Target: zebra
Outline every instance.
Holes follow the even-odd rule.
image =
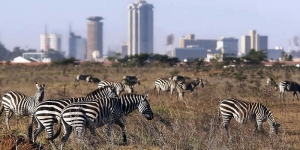
[[[126,90],[128,93],[132,93],[134,92],[133,85],[127,85],[123,83],[119,82],[102,81],[101,81],[98,84],[98,88],[100,88],[104,86],[114,86],[116,90],[117,95],[120,96],[121,93]]]
[[[77,75],[75,79],[75,81],[79,82],[77,81],[82,80],[86,81],[87,76],[88,77],[92,77],[92,75]]]
[[[297,93],[297,91],[300,92],[300,87],[298,83],[293,81],[282,81],[279,83],[280,97],[280,98],[284,99],[284,92],[287,91],[293,91],[293,99],[294,101],[294,97],[296,94],[298,101],[299,99]]]
[[[184,81],[185,83],[185,77],[184,76],[176,75],[178,76],[173,76],[168,79],[172,80],[183,83]]]
[[[73,103],[64,108],[61,113],[61,119],[60,123],[62,124],[64,129],[64,133],[61,142],[61,149],[63,149],[73,129],[76,135],[80,140],[83,136],[87,127],[93,136],[96,136],[95,129],[96,128],[104,126],[106,124],[108,124],[108,136],[112,142],[111,136],[111,132],[113,124],[115,123],[120,126],[122,130],[123,142],[126,143],[127,141],[126,137],[125,126],[123,122],[122,116],[126,115],[137,109],[143,116],[149,120],[153,120],[153,113],[151,109],[150,105],[147,99],[148,94],[136,94],[128,93],[130,94],[125,94],[118,98],[102,98],[95,101],[89,101]],[[59,134],[61,130],[61,124],[58,131],[51,139],[55,139]]]
[[[222,100],[219,106],[219,110],[223,120],[222,123],[222,127],[226,129],[227,135],[229,137],[228,129],[230,121],[233,117],[239,124],[245,123],[249,120],[255,120],[255,129],[261,130],[263,122],[268,121],[268,122],[270,126],[270,136],[274,131],[276,135],[277,133],[278,135],[278,129],[281,125],[277,123],[276,122],[270,110],[262,104],[260,103],[256,103],[248,102],[232,98],[228,98],[230,99],[226,99]]]
[[[176,87],[177,83],[177,82],[170,78],[169,79],[169,80],[163,78],[159,78],[155,81],[155,85],[154,90],[156,89],[157,91],[157,95],[161,94],[160,93],[160,90],[165,91],[170,91],[171,95],[169,96],[172,97],[173,92]]]
[[[89,76],[86,78],[86,81],[89,83],[99,83],[100,81],[98,78]]]
[[[191,91],[191,94],[193,94],[193,92],[197,85],[201,86],[202,88],[204,87],[203,82],[203,80],[198,78],[194,79],[193,81],[189,82],[185,82],[181,83],[181,82],[178,83],[179,87],[183,90],[187,90]]]
[[[8,130],[10,130],[9,121],[9,120],[12,116],[14,114],[17,116],[29,116],[31,117],[35,108],[39,103],[43,101],[44,97],[44,94],[45,84],[39,86],[37,82],[36,85],[37,90],[34,96],[27,96],[19,92],[15,91],[8,91],[3,95],[2,99],[2,103],[0,111],[0,116],[2,113],[4,108],[6,115],[5,122]],[[28,121],[31,122],[31,120]]]
[[[66,98],[52,99],[46,100],[39,104],[36,108],[33,114],[38,124],[38,126],[34,132],[33,142],[34,141],[35,141],[37,137],[42,131],[44,129],[46,129],[46,132],[48,137],[52,137],[53,133],[54,123],[57,123],[60,119],[60,115],[62,110],[68,105],[75,102],[86,101],[90,101],[104,97],[114,98],[118,97],[115,92],[115,88],[110,86],[106,86],[99,89],[97,89],[83,97],[73,98]],[[53,140],[49,140],[49,141],[52,146],[52,147],[56,148],[56,146]],[[31,132],[27,133],[30,135],[30,139],[32,139],[32,134]]]

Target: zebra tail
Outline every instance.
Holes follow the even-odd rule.
[[[61,121],[64,121],[62,119],[62,117],[60,122],[59,120],[59,127],[57,131],[52,137],[48,138],[45,139],[48,140],[52,140],[56,139],[59,135],[61,131],[61,125],[62,127],[61,123],[62,125]]]

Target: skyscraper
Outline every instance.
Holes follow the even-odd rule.
[[[245,35],[241,36],[241,54],[243,55],[247,55],[249,53],[250,49],[255,49],[256,51],[261,50],[267,50],[268,48],[268,36],[262,36],[258,34],[257,34],[255,30],[249,30],[249,35]]]
[[[41,34],[40,37],[40,49],[46,51],[48,51],[49,48],[59,52],[61,52],[61,36],[57,34]]]
[[[95,51],[97,51],[100,53],[100,57],[103,57],[103,22],[99,22],[104,18],[97,16],[92,17],[86,18],[89,20],[87,24],[87,59],[88,61],[92,61],[93,59],[92,53]]]
[[[153,8],[154,8],[152,4],[148,4],[146,1],[142,0],[137,0],[135,3],[129,4],[128,9],[128,53],[126,54],[131,55],[147,53],[149,54],[153,53]]]
[[[82,60],[86,60],[86,52],[87,54],[86,45],[86,39],[80,37],[82,36],[80,36],[75,35],[70,29],[69,38],[69,55],[70,57],[74,57],[76,59]]]

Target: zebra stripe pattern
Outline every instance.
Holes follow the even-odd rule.
[[[58,122],[59,121],[61,116],[60,115],[62,110],[68,105],[75,102],[88,101],[92,101],[96,99],[103,98],[103,97],[116,98],[117,96],[114,87],[106,86],[89,93],[86,97],[70,98],[50,99],[44,101],[37,106],[34,113],[34,116],[37,121],[38,125],[37,129],[34,132],[34,136],[33,141],[35,141],[37,137],[42,131],[44,129],[46,129],[46,131],[48,138],[52,137],[53,136],[53,132],[54,124]],[[53,140],[49,141],[53,148],[56,149],[56,146]],[[28,134],[32,134],[30,131]]]
[[[120,126],[122,130],[123,142],[127,142],[125,130],[125,126],[122,120],[122,116],[130,113],[136,109],[145,117],[149,120],[153,120],[153,113],[150,107],[150,105],[147,99],[148,94],[144,94],[140,95],[136,94],[125,94],[118,98],[103,98],[96,101],[84,102],[73,103],[69,105],[63,110],[61,114],[62,118],[62,122],[65,132],[61,140],[61,149],[63,149],[65,144],[71,133],[73,128],[77,137],[82,138],[87,127],[90,130],[92,135],[95,136],[95,128],[97,128],[108,124],[108,135],[111,139],[111,129],[113,124],[115,123]],[[60,129],[59,127],[59,131],[54,135],[53,139],[59,135]]]
[[[18,116],[32,116],[33,113],[35,108],[39,103],[43,101],[44,97],[44,94],[45,84],[43,85],[38,85],[36,82],[36,86],[37,90],[34,96],[27,96],[21,93],[14,91],[7,91],[2,98],[2,102],[0,114],[1,115],[3,111],[3,109],[5,110],[6,114],[5,122],[8,130],[10,130],[9,121],[9,120],[13,114],[14,114]]]
[[[75,79],[75,81],[79,82],[77,81],[82,80],[86,81],[87,77],[92,77],[92,75],[77,75]]]
[[[284,99],[284,92],[287,91],[293,91],[293,99],[294,101],[294,97],[296,94],[298,101],[299,99],[297,93],[298,92],[300,92],[300,87],[298,83],[297,82],[289,81],[282,81],[279,83],[280,97],[280,98]]]
[[[193,81],[189,82],[178,82],[178,84],[177,89],[178,93],[183,93],[184,89],[185,90],[191,91],[191,95],[193,94],[194,90],[198,85],[202,87],[202,88],[204,87],[203,82],[203,80],[198,78],[194,79]],[[183,99],[183,95],[184,94],[180,95]]]
[[[165,91],[170,91],[172,97],[173,92],[176,87],[177,83],[172,79],[167,80],[167,79],[160,78],[155,81],[155,85],[154,90],[156,89],[157,91],[157,95],[161,94],[160,93],[160,90]]]
[[[132,93],[134,92],[133,85],[127,85],[123,83],[119,82],[102,81],[101,81],[100,81],[98,85],[98,89],[99,88],[106,86],[113,86],[116,90],[117,95],[120,96],[121,93],[126,90],[128,93]]]
[[[223,121],[222,122],[222,127],[226,129],[227,133],[228,137],[229,136],[228,131],[229,124],[232,117],[240,124],[245,123],[249,120],[255,120],[255,129],[261,130],[263,122],[268,121],[268,122],[270,126],[270,136],[274,131],[277,135],[278,131],[278,127],[280,127],[280,124],[276,123],[276,122],[270,110],[266,107],[260,103],[253,103],[235,99],[233,98],[229,98],[231,99],[226,99],[222,100],[219,106],[219,109],[222,116]]]

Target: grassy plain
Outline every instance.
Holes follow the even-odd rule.
[[[300,102],[296,99],[292,102],[292,93],[285,93],[285,100],[279,100],[279,91],[275,91],[273,87],[266,87],[266,81],[267,77],[271,77],[275,78],[277,82],[286,79],[296,81],[300,84],[300,70],[295,67],[274,67],[270,68],[262,67],[248,67],[236,68],[216,69],[212,67],[195,67],[197,68],[177,67],[104,67],[98,64],[83,64],[79,66],[58,66],[44,65],[36,66],[14,65],[6,65],[0,66],[0,92],[2,96],[8,90],[15,90],[31,96],[36,92],[35,82],[41,84],[46,83],[45,99],[64,97],[79,97],[83,96],[97,88],[97,84],[87,83],[83,81],[79,82],[74,81],[77,74],[91,74],[101,80],[116,81],[120,81],[124,75],[135,75],[139,77],[141,81],[141,85],[135,85],[135,93],[148,93],[151,106],[155,115],[153,120],[149,121],[136,111],[125,117],[128,142],[125,146],[122,143],[120,127],[115,126],[113,129],[113,135],[114,143],[109,143],[107,137],[106,126],[97,129],[97,139],[90,139],[90,133],[87,132],[85,141],[79,142],[72,133],[65,148],[74,150],[81,149],[237,149],[244,149],[248,150],[259,149],[300,149]],[[221,100],[232,97],[247,101],[257,102],[261,102],[271,110],[277,122],[281,124],[279,134],[269,137],[269,126],[267,122],[263,123],[263,132],[253,132],[254,123],[250,122],[242,125],[238,125],[235,120],[232,120],[229,128],[231,139],[227,138],[225,133],[220,126],[221,121],[218,115],[218,107]],[[170,92],[162,92],[158,97],[154,89],[154,82],[157,78],[164,77],[168,77],[177,74],[186,76],[192,79],[198,77],[204,80],[204,88],[197,87],[193,96],[186,92],[184,100],[177,100],[176,93],[170,98]],[[27,138],[27,132],[28,118],[24,117],[18,118],[14,116],[10,119],[12,131],[7,131],[5,126],[4,119],[5,114],[3,113],[0,119],[1,122],[0,127],[0,149],[9,149],[17,144],[12,140],[9,141],[9,137],[22,137]],[[49,149],[50,147],[45,139],[47,135],[43,132],[38,138],[38,145],[44,149]],[[55,142],[60,146],[60,136]],[[18,150],[24,148],[20,142]],[[94,144],[90,144],[92,140]]]

